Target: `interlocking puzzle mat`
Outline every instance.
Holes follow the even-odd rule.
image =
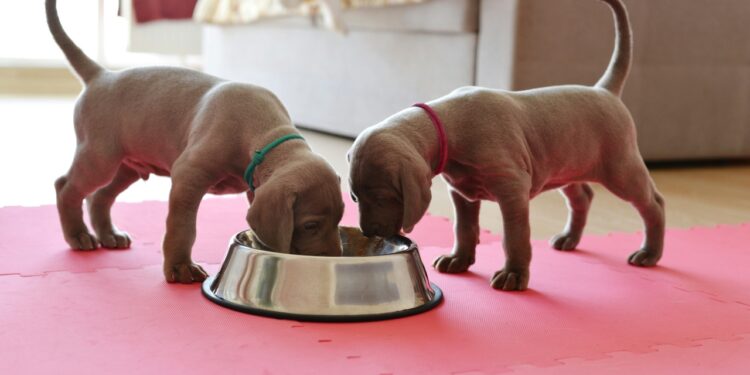
[[[199,285],[169,285],[162,280],[160,246],[166,212],[165,203],[116,204],[115,221],[134,237],[132,250],[73,252],[61,240],[54,206],[0,208],[0,326],[0,373],[102,373],[198,373],[213,372],[275,374],[400,374],[593,373],[746,373],[750,365],[750,277],[746,277],[750,255],[750,225],[668,230],[665,255],[659,267],[644,270],[627,265],[624,259],[640,244],[641,234],[617,234],[586,237],[577,252],[554,252],[544,241],[534,241],[530,290],[520,293],[497,292],[488,286],[490,277],[503,263],[500,238],[484,233],[472,271],[459,275],[442,275],[428,267],[430,279],[443,289],[446,301],[429,312],[401,319],[366,323],[324,324],[271,319],[238,313],[211,303],[200,294]],[[230,236],[243,228],[246,204],[242,199],[205,199],[201,208],[195,256],[212,274],[218,269]],[[427,216],[410,236],[419,244],[424,263],[451,249],[453,224],[440,217]],[[356,224],[356,207],[348,206],[344,224]]]
[[[0,208],[0,274],[18,274],[24,276],[31,276],[57,271],[88,272],[103,268],[131,269],[160,263],[162,259],[161,248],[168,207],[166,202],[151,201],[139,203],[116,203],[113,208],[113,220],[118,227],[130,233],[133,241],[131,250],[101,250],[93,252],[70,251],[62,236],[55,206],[27,207],[12,206]],[[238,232],[247,228],[245,219],[248,202],[242,197],[204,199],[198,214],[197,240],[193,252],[194,261],[205,263],[219,263],[223,260],[230,238]],[[450,246],[452,242],[452,224],[448,219],[427,215],[413,233],[413,238],[420,238],[420,245]],[[358,213],[355,205],[345,198],[347,206],[341,225],[358,226]],[[493,241],[499,238],[483,231],[481,241]]]

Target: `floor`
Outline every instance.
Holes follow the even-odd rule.
[[[427,266],[430,280],[441,287],[447,298],[438,309],[407,319],[348,325],[317,324],[261,318],[228,311],[204,299],[193,286],[163,284],[160,245],[166,205],[161,202],[117,206],[119,222],[135,234],[137,251],[105,252],[70,252],[60,237],[39,235],[59,230],[55,207],[3,208],[0,224],[0,300],[13,309],[0,309],[0,353],[8,353],[0,363],[0,373],[100,372],[103,367],[119,373],[211,372],[219,368],[231,373],[253,369],[266,373],[391,373],[471,374],[511,372],[518,374],[644,373],[665,374],[744,374],[750,342],[750,291],[743,269],[748,263],[747,243],[750,236],[750,164],[727,166],[653,169],[652,174],[668,203],[669,228],[667,235],[669,261],[649,270],[627,266],[623,260],[642,239],[637,232],[585,237],[579,251],[568,253],[549,251],[545,239],[563,227],[566,214],[563,199],[554,191],[534,199],[532,220],[534,255],[531,289],[522,294],[495,292],[486,284],[503,260],[498,237],[485,233],[472,271],[460,276],[441,274]],[[0,207],[12,205],[32,206],[54,204],[53,180],[66,170],[73,154],[72,98],[0,98]],[[194,257],[215,275],[223,257],[228,230],[245,221],[241,197],[233,199],[211,199],[202,205],[203,222]],[[587,233],[630,232],[639,230],[641,224],[634,210],[597,186]],[[422,258],[432,260],[451,246],[450,222],[429,215],[412,234],[419,243]],[[310,144],[327,157],[344,178],[348,174],[344,155],[352,141],[305,131]],[[170,180],[154,177],[137,183],[120,197],[125,201],[166,200]],[[431,213],[439,215],[452,215],[443,181],[435,178]],[[496,233],[501,224],[497,207],[485,207],[481,224]],[[673,228],[693,226],[710,226],[686,231]],[[746,222],[737,226],[713,226]]]
[[[75,141],[72,125],[72,109],[75,98],[69,97],[6,97],[0,97],[0,169],[4,175],[0,190],[0,206],[19,205],[30,206],[54,203],[53,180],[67,170],[74,150]],[[652,168],[652,175],[658,187],[665,197],[668,211],[667,223],[669,227],[711,226],[717,224],[733,224],[750,221],[750,162],[727,165],[667,167]],[[590,214],[587,233],[600,234],[615,231],[641,231],[641,222],[635,210],[599,186],[595,186],[596,195]],[[543,239],[556,234],[564,225],[567,213],[564,201],[555,191],[543,194],[532,201],[532,238]],[[306,131],[305,135],[313,148],[329,160],[346,181],[348,173],[345,155],[352,140]],[[137,183],[120,196],[120,201],[166,200],[170,185],[167,178],[154,177]],[[429,210],[432,214],[452,217],[452,212],[445,184],[439,177],[433,180],[433,200]],[[501,219],[498,208],[494,203],[484,202],[480,220],[483,227],[497,234],[501,228]],[[345,183],[341,190],[349,191]]]

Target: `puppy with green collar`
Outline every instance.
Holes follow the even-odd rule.
[[[196,216],[201,199],[206,193],[225,194],[246,192],[251,205],[246,220],[266,246],[275,251],[322,255],[340,255],[341,247],[338,224],[344,212],[339,179],[332,167],[311,149],[298,134],[285,108],[275,95],[266,89],[248,84],[228,82],[209,75],[187,69],[164,67],[135,68],[116,72],[105,69],[85,55],[65,33],[58,18],[55,0],[46,0],[48,26],[56,42],[85,87],[76,104],[74,119],[77,143],[74,160],[68,172],[56,181],[57,205],[65,239],[73,249],[92,250],[100,246],[107,248],[128,248],[131,243],[130,237],[111,222],[110,209],[117,195],[140,178],[146,179],[151,174],[171,176],[172,182],[163,248],[165,277],[168,282],[190,283],[205,280],[207,273],[191,259],[191,251],[196,235]],[[83,221],[82,200],[87,199],[93,234]],[[252,157],[269,144],[275,144],[258,158]]]

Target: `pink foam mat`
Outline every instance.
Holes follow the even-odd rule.
[[[633,273],[644,279],[666,283],[683,290],[703,293],[708,297],[728,302],[737,303],[750,308],[750,277],[747,272],[747,268],[750,264],[750,223],[734,226],[722,225],[710,228],[672,229],[669,234],[665,252],[659,267],[652,269],[623,269],[621,265],[624,258],[640,245],[642,238],[640,234],[615,233],[605,236],[586,236],[573,254],[588,261],[604,265],[615,271]]]
[[[168,207],[166,202],[150,201],[139,203],[117,203],[113,210],[113,222],[131,235],[133,242],[130,250],[102,250],[91,252],[70,251],[61,234],[56,208],[52,206],[30,207],[0,207],[0,274],[16,274],[28,276],[57,271],[88,272],[103,268],[127,269],[159,264],[162,260],[161,247]],[[194,261],[212,264],[221,262],[227,248],[227,244],[232,235],[247,227],[245,220],[248,203],[244,198],[239,197],[205,199],[201,205],[198,217],[198,234],[193,253]],[[452,242],[452,224],[447,218],[428,216],[412,234],[417,238],[421,238],[420,245],[450,246]],[[356,206],[346,197],[346,209],[341,225],[357,226],[358,221]],[[499,239],[483,230],[481,240],[485,242]]]
[[[641,269],[626,265],[625,257],[641,243],[638,233],[585,237],[579,252],[566,253],[550,250],[544,241],[535,241],[530,290],[522,293],[499,292],[489,288],[489,279],[503,262],[499,239],[486,234],[471,271],[462,275],[442,275],[428,267],[430,279],[443,289],[446,300],[434,310],[407,318],[380,322],[339,324],[305,323],[252,316],[221,308],[201,296],[198,285],[167,285],[162,279],[158,249],[163,231],[163,203],[121,204],[115,216],[136,237],[134,249],[123,251],[99,251],[73,255],[58,238],[54,208],[0,208],[0,270],[8,275],[0,276],[0,373],[204,373],[209,372],[267,374],[430,374],[557,373],[706,373],[745,373],[750,365],[750,305],[746,304],[750,282],[746,276],[750,225],[668,231],[666,252],[661,267]],[[242,227],[246,204],[234,199],[216,199],[203,202],[196,255],[213,274],[217,269],[229,236]],[[450,222],[428,215],[411,236],[419,243],[425,264],[451,248]],[[345,223],[354,224],[356,216],[349,211]],[[237,219],[222,214],[238,211]],[[37,236],[37,229],[46,229],[45,236]]]
[[[653,347],[652,351],[644,353],[622,352],[609,353],[606,358],[595,360],[587,360],[580,358],[573,358],[560,361],[561,365],[545,367],[526,365],[513,367],[513,374],[536,374],[543,375],[550,374],[561,375],[600,374],[618,375],[649,374],[679,374],[683,375],[728,374],[746,374],[748,370],[748,362],[741,359],[750,355],[750,335],[744,335],[731,340],[720,340],[710,339],[697,341],[687,345],[662,345]]]

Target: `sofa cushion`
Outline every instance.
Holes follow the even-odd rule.
[[[474,82],[474,52],[476,48],[476,35],[469,33],[404,33],[353,31],[346,37],[327,31],[306,28],[249,25],[234,27],[208,26],[204,28],[204,71],[223,78],[260,85],[273,91],[285,105],[297,125],[342,135],[354,137],[364,129],[417,102],[425,102],[444,95],[458,87],[470,85]],[[284,41],[283,48],[279,48],[279,41]]]
[[[380,29],[412,31],[468,32],[476,32],[478,28],[478,0],[432,0],[421,4],[416,4],[369,9],[363,8],[355,9],[345,12],[345,19],[351,29]]]
[[[348,28],[354,31],[402,31],[425,32],[464,32],[475,33],[478,29],[478,0],[432,0],[419,4],[399,5],[375,8],[359,8],[344,10],[344,19]],[[303,17],[288,17],[275,19],[266,19],[258,21],[264,25],[308,27],[323,23],[313,19]]]

